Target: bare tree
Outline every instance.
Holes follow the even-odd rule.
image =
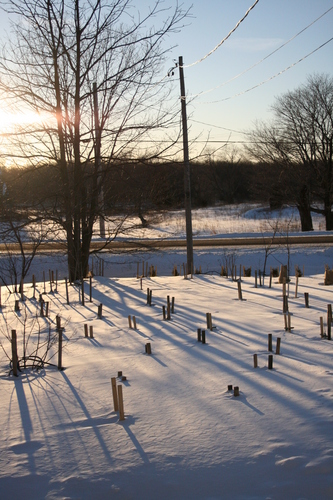
[[[137,155],[147,137],[151,139],[155,130],[160,132],[173,123],[175,116],[167,106],[168,88],[159,74],[167,52],[163,44],[167,35],[180,29],[187,15],[178,5],[171,9],[163,8],[162,1],[157,0],[144,16],[137,15],[130,0],[74,0],[70,3],[63,0],[12,0],[0,2],[5,11],[13,15],[15,36],[4,50],[0,65],[0,89],[13,106],[36,111],[41,119],[13,136],[12,153],[15,160],[39,166],[46,163],[53,164],[58,181],[58,190],[49,194],[54,203],[43,204],[44,217],[63,228],[66,237],[70,280],[73,281],[86,275],[91,241],[96,221],[105,217],[103,183],[108,167],[120,158]],[[149,158],[157,157],[157,146],[145,151]]]
[[[273,169],[275,165],[282,166],[280,184],[296,204],[299,211],[303,230],[312,230],[311,210],[319,212],[325,216],[327,230],[333,229],[333,217],[332,213],[333,195],[333,100],[333,78],[326,75],[315,75],[309,77],[304,85],[277,98],[272,108],[275,114],[274,123],[264,123],[258,124],[252,134],[252,144],[247,148],[253,157],[259,160],[271,163]],[[319,206],[312,203],[319,202]]]

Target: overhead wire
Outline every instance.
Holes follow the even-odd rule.
[[[227,36],[222,39],[213,49],[200,59],[193,63],[187,65],[183,65],[183,68],[188,68],[196,65],[202,62],[215,52],[231,35],[233,33],[234,33],[239,26],[245,19],[249,14],[252,9],[256,6],[259,1],[260,0],[256,0],[252,6],[247,10],[245,14],[237,23],[233,29],[229,32]]]
[[[245,94],[253,90],[274,79],[287,71],[306,59],[307,58],[325,46],[330,42],[333,40],[333,37],[328,40],[306,55],[297,61],[265,80],[243,91],[228,97],[221,99],[213,101],[205,102],[206,105],[207,104],[212,104],[226,101]]]
[[[246,73],[266,60],[277,52],[283,48],[308,29],[333,9],[333,6],[332,6],[313,21],[300,31],[293,36],[288,40],[260,60],[255,63],[251,66],[241,72],[223,83],[216,86],[210,89],[201,92],[197,94],[190,95],[188,97],[192,98],[204,95],[220,88],[242,76]]]

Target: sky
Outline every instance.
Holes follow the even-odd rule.
[[[177,45],[171,52],[174,59],[183,56],[189,120],[189,138],[214,141],[245,141],[247,136],[234,131],[249,131],[258,120],[270,120],[273,116],[270,108],[276,97],[305,83],[308,76],[315,73],[327,73],[332,76],[331,62],[333,55],[333,40],[297,64],[296,63],[332,38],[333,10],[333,0],[319,0],[308,2],[301,0],[260,0],[232,35],[214,52],[200,63],[190,66],[205,56],[221,42],[243,17],[249,8],[254,4],[254,0],[217,0],[195,1],[183,0],[184,7],[192,7],[192,17],[183,31],[172,38]],[[214,148],[222,144],[211,143],[209,147]],[[313,22],[331,8],[320,20]],[[280,49],[278,48],[294,37],[296,37]],[[284,72],[275,78],[270,78],[281,72]],[[260,85],[255,89],[247,91],[256,85]],[[276,50],[272,56],[266,57]],[[266,58],[262,63],[255,64]],[[282,71],[293,65],[289,70]],[[257,65],[248,71],[253,65]]]
[[[184,0],[180,3],[184,9],[190,8],[191,15],[185,22],[186,26],[178,33],[170,35],[166,42],[171,48],[162,71],[165,75],[179,57],[183,56],[186,89],[189,136],[190,143],[196,142],[195,152],[189,151],[193,158],[207,140],[209,150],[213,151],[220,147],[220,154],[227,154],[236,145],[247,140],[246,132],[252,129],[257,121],[273,118],[271,107],[276,97],[305,83],[308,76],[315,73],[332,73],[331,64],[333,53],[332,29],[333,19],[333,0],[319,0],[308,2],[301,0],[261,0],[255,5],[255,0]],[[150,0],[133,0],[133,10],[142,13],[155,2]],[[222,45],[206,57],[235,27],[253,5],[252,9],[238,27]],[[179,84],[178,71],[174,71],[175,99],[179,99]],[[1,13],[0,28],[3,34],[8,25],[7,16]],[[176,0],[164,0],[165,7],[176,6]]]

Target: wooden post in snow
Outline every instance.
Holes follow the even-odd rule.
[[[98,307],[98,311],[97,315],[98,313],[98,318],[101,319],[102,317],[102,311],[103,305],[101,302]]]
[[[118,411],[119,410],[118,399],[117,387],[116,382],[116,378],[112,376],[111,381],[112,393],[113,399],[114,411]]]
[[[62,370],[62,342],[63,330],[61,327],[58,331],[58,370]]]
[[[238,299],[241,300],[242,300],[242,296],[241,283],[239,280],[237,284],[238,286]]]
[[[68,304],[69,306],[69,299],[68,286],[68,282],[66,277],[65,279],[66,295],[67,306]]]
[[[331,332],[332,314],[332,306],[333,305],[329,304],[327,306],[327,339],[330,340],[331,340]]]
[[[84,278],[82,278],[81,284],[81,288],[82,302],[82,306],[86,305],[85,304],[84,289]]]
[[[17,341],[16,330],[13,330],[11,331],[12,335],[12,339],[11,343],[12,351],[12,359],[13,375],[17,377],[18,375],[18,364],[17,345]]]
[[[277,339],[276,350],[276,354],[279,355],[280,353],[281,339],[279,336]]]
[[[119,420],[121,421],[125,420],[124,410],[123,395],[122,389],[122,385],[119,385],[118,388],[118,394],[119,412]]]

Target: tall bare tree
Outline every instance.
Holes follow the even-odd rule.
[[[142,141],[156,130],[164,130],[175,117],[165,105],[168,92],[160,73],[167,51],[163,41],[169,34],[179,30],[188,13],[176,5],[172,8],[165,8],[161,0],[157,0],[142,18],[135,10],[130,0],[14,0],[0,2],[3,9],[13,16],[13,36],[4,49],[0,64],[0,90],[14,106],[36,111],[41,119],[13,136],[11,155],[35,166],[52,164],[56,170],[59,189],[49,195],[53,202],[44,203],[42,208],[45,217],[62,226],[66,236],[70,280],[74,280],[86,275],[92,235],[97,218],[104,217],[103,198],[108,195],[102,191],[104,175],[111,163],[125,155],[142,154]],[[157,156],[157,151],[153,149],[145,153],[151,158]]]
[[[312,230],[312,224],[311,211],[315,211],[325,216],[327,230],[333,230],[333,215],[332,211],[333,197],[333,78],[327,75],[322,74],[309,76],[305,84],[277,98],[272,108],[275,115],[273,123],[259,123],[252,133],[252,143],[247,150],[258,160],[272,163],[272,169],[276,165],[282,166],[281,175],[281,185],[296,204],[299,210],[303,230]]]

